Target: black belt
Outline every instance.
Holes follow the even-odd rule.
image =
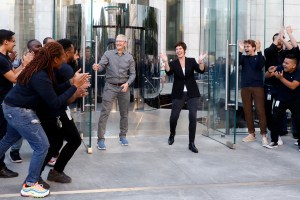
[[[278,89],[279,88],[281,87],[277,85],[273,85],[265,84],[263,85],[265,86]]]
[[[115,86],[120,86],[124,84],[126,83],[115,83],[117,84],[113,83],[108,83]]]

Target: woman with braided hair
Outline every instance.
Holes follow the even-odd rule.
[[[22,137],[26,139],[30,145],[33,151],[32,157],[29,168],[29,173],[25,181],[21,190],[21,196],[42,197],[49,195],[49,190],[44,188],[38,182],[40,171],[49,147],[49,143],[46,135],[35,112],[37,106],[40,101],[44,101],[50,108],[57,109],[66,105],[67,105],[67,100],[76,92],[77,88],[84,84],[88,75],[76,73],[76,75],[69,81],[61,85],[56,85],[53,70],[55,68],[59,69],[65,58],[65,54],[62,46],[56,42],[51,42],[53,43],[46,44],[35,56],[18,77],[16,86],[8,93],[3,102],[3,109],[4,115],[8,123],[7,132],[5,136],[0,142],[0,157],[6,152],[9,147]],[[64,88],[65,92],[58,96],[55,91],[60,88]]]

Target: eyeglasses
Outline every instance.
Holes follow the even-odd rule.
[[[117,40],[115,41],[116,43],[121,42],[127,42],[124,40]]]

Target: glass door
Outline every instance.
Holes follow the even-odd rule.
[[[203,76],[203,88],[201,88],[204,99],[204,103],[206,104],[207,112],[205,119],[202,119],[202,123],[206,125],[207,129],[204,134],[205,135],[226,145],[231,148],[235,148],[235,144],[236,128],[238,111],[243,108],[240,105],[238,85],[239,70],[236,64],[238,62],[237,41],[238,30],[236,24],[237,24],[238,2],[237,0],[212,0],[208,1],[201,1],[201,13],[202,17],[201,26],[203,29],[201,36],[201,40],[204,44],[199,48],[207,50],[208,54],[206,65],[207,70]]]

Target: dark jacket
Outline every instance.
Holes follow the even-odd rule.
[[[203,71],[200,70],[199,65],[194,58],[187,58],[186,56],[185,61],[185,76],[183,73],[179,60],[177,59],[169,63],[170,69],[170,71],[166,72],[167,75],[171,75],[174,74],[174,80],[172,90],[172,99],[178,99],[182,98],[183,94],[184,85],[185,85],[187,89],[187,93],[190,98],[199,97],[200,97],[200,93],[194,76],[194,71],[198,72],[199,73],[204,73],[204,69]]]
[[[265,72],[267,71],[270,66],[277,66],[282,64],[287,54],[293,54],[297,56],[298,59],[299,55],[299,48],[293,48],[290,50],[285,49],[279,50],[278,50],[276,45],[273,42],[269,47],[264,50],[265,60]],[[273,87],[278,87],[280,84],[280,82],[275,76],[269,78],[265,78],[265,84],[275,86]]]
[[[16,107],[28,108],[29,109],[36,110],[37,106],[40,101],[44,101],[50,108],[55,109],[59,109],[67,105],[67,101],[76,91],[77,89],[74,85],[70,86],[69,80],[64,87],[69,88],[65,92],[58,96],[55,91],[53,83],[50,78],[46,70],[40,70],[32,75],[27,85],[22,85],[18,83],[10,91],[5,97],[4,102],[8,105]]]
[[[265,60],[261,52],[258,52],[257,55],[252,56],[244,55],[240,52],[239,55],[239,63],[242,67],[241,78],[241,88],[248,87],[263,87],[263,69],[265,62]]]

